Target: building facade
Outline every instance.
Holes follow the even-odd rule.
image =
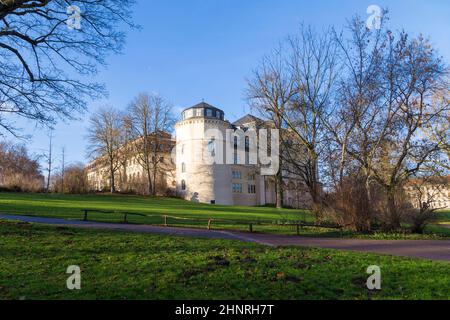
[[[144,168],[142,159],[142,155],[138,154],[135,148],[136,144],[142,143],[139,138],[120,148],[117,152],[116,160],[113,166],[116,168],[114,177],[116,190],[119,192],[125,192],[148,193],[148,174]],[[172,151],[176,144],[175,140],[169,133],[161,132],[158,136],[156,147],[151,146],[151,153],[149,166],[151,170],[151,175],[155,178],[157,195],[173,195],[176,189],[176,175],[175,164],[172,158]],[[111,186],[109,163],[105,157],[99,157],[91,162],[86,168],[87,177],[90,190],[96,192],[100,192],[109,191]],[[151,142],[157,139],[149,139]]]
[[[261,165],[257,162],[250,161],[250,143],[259,130],[268,128],[271,126],[262,120],[250,115],[244,117],[233,123],[225,120],[225,116],[223,111],[206,103],[201,103],[182,111],[182,119],[175,125],[176,135],[176,162],[177,194],[185,199],[202,203],[228,205],[251,206],[260,206],[276,203],[276,187],[274,175],[262,175]],[[283,189],[284,205],[292,207],[309,207],[311,201],[308,193],[299,180],[294,177],[284,179]],[[229,147],[230,140],[235,146]]]
[[[432,209],[441,210],[450,210],[450,176],[445,177],[435,177],[427,180],[419,179],[412,180],[406,185],[405,190],[410,199],[411,203],[415,208],[419,208],[425,205]]]
[[[157,173],[160,184],[158,194],[173,194],[190,201],[209,204],[249,206],[262,206],[276,203],[276,187],[274,175],[262,174],[261,165],[257,163],[249,161],[250,145],[250,135],[268,127],[268,123],[251,115],[246,116],[233,123],[225,120],[225,115],[223,111],[206,103],[201,103],[183,111],[180,119],[175,126],[176,139],[163,132],[166,147],[159,151],[158,155],[162,160]],[[145,171],[139,160],[139,155],[131,153],[120,163],[115,178],[117,183],[116,188],[118,192],[138,191],[145,187]],[[299,180],[292,176],[284,180],[283,191],[284,205],[296,208],[306,208],[310,206],[310,199],[308,191]],[[110,177],[108,167],[103,158],[97,158],[87,166],[88,181],[93,191],[109,191]],[[234,147],[227,151],[227,142],[234,133],[240,133],[240,137],[234,136]],[[237,144],[242,145],[242,150],[237,151]],[[123,147],[124,152],[129,153],[129,148]],[[222,160],[212,162],[211,158]]]

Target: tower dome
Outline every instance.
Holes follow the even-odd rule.
[[[182,120],[185,120],[193,118],[208,118],[215,119],[224,120],[224,112],[221,110],[215,107],[204,102],[203,102],[186,109],[182,112]]]

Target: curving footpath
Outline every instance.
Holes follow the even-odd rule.
[[[90,229],[109,230],[168,235],[188,237],[216,239],[238,240],[246,242],[251,242],[274,247],[291,246],[312,247],[373,253],[420,258],[435,260],[450,261],[450,240],[372,240],[350,239],[318,238],[303,237],[256,233],[248,233],[232,231],[208,230],[202,229],[166,227],[147,225],[116,224],[110,223],[90,222],[38,217],[6,215],[0,215],[0,219],[40,224]]]

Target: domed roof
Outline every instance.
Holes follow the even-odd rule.
[[[213,106],[205,102],[200,103],[186,109],[182,112],[182,116],[183,120],[185,120],[191,118],[196,118],[200,117],[207,118],[212,118],[217,119],[224,120],[224,112],[220,109]]]

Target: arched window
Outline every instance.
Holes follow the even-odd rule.
[[[207,147],[208,151],[210,154],[210,156],[214,157],[215,155],[215,139],[213,136],[209,142],[208,141],[208,145]]]
[[[184,163],[182,163],[182,173],[185,173],[186,171],[186,164]]]
[[[182,180],[181,183],[181,188],[184,192],[186,189],[186,184],[185,180]]]

